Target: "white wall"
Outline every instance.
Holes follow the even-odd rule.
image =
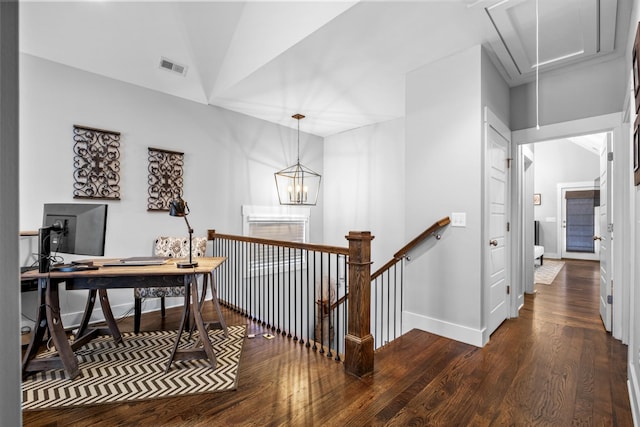
[[[120,201],[106,201],[109,206],[105,256],[114,257],[152,254],[152,239],[159,234],[186,235],[185,221],[170,217],[166,212],[147,212],[148,146],[184,152],[184,196],[191,208],[189,220],[197,235],[205,235],[208,228],[231,234],[242,234],[241,205],[278,205],[273,173],[296,162],[296,131],[219,108],[199,104],[81,71],[23,54],[20,58],[20,158],[20,229],[35,230],[41,225],[43,202],[88,202],[73,199],[73,125],[77,124],[121,132],[120,161]],[[323,147],[321,138],[300,132],[300,162],[323,174]],[[61,300],[65,327],[77,322],[84,306],[85,292],[76,291],[63,293]],[[323,236],[323,191],[317,206],[311,209],[310,240],[321,244]],[[110,291],[110,297],[116,317],[133,306],[132,290]],[[24,294],[23,313],[31,317],[35,312],[34,293]],[[22,259],[28,258],[29,244],[22,240]],[[146,308],[156,307],[157,300],[148,300]]]
[[[372,264],[372,272],[392,258],[393,254],[408,242],[405,238],[404,215],[405,194],[404,187],[404,119],[398,119],[349,131],[325,138],[323,186],[327,197],[324,204],[324,243],[333,245],[348,246],[344,236],[350,231],[371,231],[374,236],[371,250]],[[429,225],[423,222],[424,229]]]
[[[562,218],[558,218],[558,204],[557,183],[592,182],[600,176],[599,154],[587,150],[567,140],[558,140],[535,143],[534,172],[534,193],[541,193],[541,204],[534,206],[534,219],[540,221],[540,244],[545,247],[545,257],[554,258],[560,258],[560,249],[557,243],[558,238],[557,227]]]
[[[441,240],[422,247],[412,254],[406,268],[406,280],[404,329],[418,328],[477,345],[482,345],[482,268],[481,264],[482,200],[482,116],[481,93],[481,48],[477,46],[408,73],[406,87],[406,202],[405,217],[406,237],[411,238],[435,221],[454,212],[466,212],[466,228],[449,227],[443,231]]]
[[[19,306],[20,294],[19,290],[18,249],[19,214],[18,199],[18,174],[19,145],[18,135],[18,1],[2,1],[0,5],[0,169],[2,176],[0,183],[0,234],[0,270],[2,274],[2,308],[0,312],[0,343],[2,341],[0,361],[0,425],[17,426],[22,425],[21,412],[21,392],[20,388],[21,378],[19,320]]]

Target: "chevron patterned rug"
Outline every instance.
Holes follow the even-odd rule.
[[[177,331],[162,331],[135,333],[123,333],[123,344],[116,346],[110,336],[100,336],[75,352],[80,364],[81,375],[70,381],[63,370],[59,369],[40,372],[28,377],[22,384],[23,410],[30,410],[146,400],[165,397],[234,390],[237,386],[237,375],[245,334],[246,326],[228,326],[229,338],[225,338],[221,330],[209,331],[217,362],[216,370],[212,369],[206,360],[177,361],[172,364],[168,373],[164,372]],[[187,340],[188,334],[183,334],[180,347],[187,348],[193,343]],[[55,353],[47,352],[37,357],[44,357]]]
[[[558,261],[545,259],[542,266],[536,266],[534,274],[535,278],[534,283],[538,284],[551,285],[562,268],[564,267],[565,263],[564,261]]]

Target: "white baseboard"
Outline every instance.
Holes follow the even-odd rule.
[[[486,343],[484,335],[485,329],[475,329],[452,323],[405,311],[403,314],[403,333],[415,328],[451,339],[479,347],[483,347]]]
[[[640,403],[638,399],[640,398],[640,385],[638,382],[638,377],[634,366],[632,362],[628,364],[628,373],[629,377],[627,383],[630,403],[634,425],[638,427],[640,418]]]

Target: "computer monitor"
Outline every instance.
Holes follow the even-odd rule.
[[[72,254],[103,256],[104,252],[106,230],[107,204],[59,203],[44,204],[43,217],[43,228],[51,228],[49,235],[49,244],[51,252],[58,252]]]

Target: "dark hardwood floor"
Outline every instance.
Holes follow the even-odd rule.
[[[280,336],[272,340],[257,338],[245,340],[237,391],[127,404],[107,405],[73,409],[24,412],[24,426],[208,426],[221,425],[364,426],[368,425],[515,426],[633,426],[626,385],[626,347],[605,332],[598,314],[598,263],[569,260],[552,285],[536,285],[537,294],[527,296],[519,318],[505,321],[483,349],[413,330],[376,353],[374,376],[362,379],[346,375],[341,364]],[[143,315],[142,329],[177,328],[178,311],[171,309],[163,325],[157,313]],[[225,312],[228,324],[248,324],[248,333],[261,333],[263,328],[231,312]],[[122,330],[133,330],[133,320],[125,319],[120,324]]]

